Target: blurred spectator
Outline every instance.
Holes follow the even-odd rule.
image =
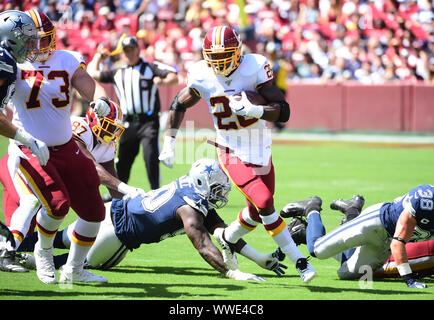
[[[62,15],[58,9],[57,6],[57,1],[55,0],[48,0],[48,5],[46,10],[45,11],[46,15],[48,16],[51,21],[55,22],[59,21],[62,16]]]
[[[114,30],[115,28],[114,22],[115,14],[112,12],[110,12],[110,8],[107,6],[103,6],[99,9],[97,17],[92,25],[92,30],[97,32],[102,31],[107,31]]]
[[[13,9],[23,10],[36,5],[44,9],[53,21],[58,21],[58,30],[64,29],[64,35],[58,44],[81,52],[90,58],[100,42],[109,47],[115,45],[122,33],[137,34],[142,46],[142,55],[149,61],[157,60],[170,65],[178,65],[179,77],[184,78],[190,64],[201,58],[201,47],[204,31],[216,25],[225,24],[233,27],[242,35],[244,52],[254,51],[265,54],[267,45],[271,42],[275,47],[278,61],[284,61],[287,69],[286,80],[306,81],[331,80],[343,81],[350,79],[366,83],[382,83],[387,81],[402,80],[433,82],[433,38],[433,2],[428,0],[246,0],[241,8],[238,0],[91,0],[5,0],[0,2],[2,10]]]

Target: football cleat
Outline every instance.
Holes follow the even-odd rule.
[[[1,271],[14,272],[28,272],[29,270],[20,264],[16,261],[16,252],[11,250],[3,249],[1,250],[0,251],[0,269]]]
[[[291,202],[286,205],[282,209],[280,213],[281,217],[285,218],[301,216],[306,216],[307,218],[308,213],[315,210],[319,212],[323,209],[321,208],[322,202],[321,197],[315,196],[304,200],[295,202]]]
[[[345,217],[342,219],[341,224],[342,224],[353,219],[359,215],[362,210],[365,201],[363,196],[358,195],[354,195],[351,199],[347,200],[341,199],[334,200],[330,205],[330,209],[337,210],[345,214]]]
[[[218,242],[222,250],[222,253],[223,259],[225,263],[230,270],[237,270],[238,268],[238,264],[236,255],[229,242],[228,243],[224,237],[224,229],[222,228],[216,228],[213,235]]]
[[[41,281],[46,284],[53,284],[57,282],[57,276],[53,259],[53,247],[48,249],[44,249],[40,248],[39,241],[35,244],[34,255],[37,275],[40,280]]]
[[[287,227],[293,240],[297,246],[301,244],[306,244],[306,233],[307,223],[304,219],[296,217],[294,217],[288,225]]]
[[[107,278],[102,276],[96,275],[84,269],[83,266],[78,267],[74,267],[69,265],[63,265],[60,269],[60,276],[59,283],[74,283],[78,282],[91,283],[106,283],[108,282]]]
[[[299,273],[301,278],[303,282],[307,283],[311,281],[316,275],[316,272],[310,264],[307,258],[299,258],[296,263],[296,268]]]
[[[31,254],[23,253],[19,253],[17,252],[15,256],[17,262],[24,267],[28,269],[35,270],[36,270],[36,264],[35,259]]]

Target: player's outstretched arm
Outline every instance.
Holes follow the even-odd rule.
[[[393,255],[399,273],[401,277],[407,285],[408,287],[413,288],[419,288],[419,289],[428,287],[425,284],[415,281],[413,273],[409,264],[405,245],[410,239],[412,235],[415,228],[417,222],[408,209],[404,209],[399,218],[397,222],[395,232],[390,246],[392,255]]]
[[[233,250],[259,265],[262,268],[275,272],[279,276],[285,274],[285,270],[287,266],[279,262],[278,257],[272,254],[264,254],[258,251],[254,248],[248,244],[241,238],[234,244],[228,244],[233,246]],[[227,226],[223,220],[214,209],[210,209],[205,220],[205,225],[209,233],[214,235],[215,230],[219,228],[225,229]]]
[[[102,185],[107,187],[112,197],[120,199],[125,195],[132,197],[136,197],[134,196],[146,193],[142,189],[130,186],[122,182],[117,178],[117,174],[114,167],[114,162],[113,160],[103,163],[98,163],[93,156],[81,142],[75,141],[83,154],[84,154],[93,161]]]
[[[177,209],[177,214],[183,222],[185,231],[187,235],[204,260],[219,272],[227,277],[237,280],[248,280],[263,281],[264,279],[255,275],[241,272],[240,270],[229,270],[223,260],[221,253],[213,243],[204,224],[204,219],[202,214],[189,206],[185,205]]]
[[[186,109],[191,107],[197,103],[201,98],[195,94],[194,91],[187,87],[185,87],[179,91],[173,100],[170,106],[170,109],[166,124],[166,129],[163,146],[162,150],[159,156],[159,160],[165,165],[170,168],[174,167],[173,166],[175,155],[174,146],[177,132],[184,118],[185,113]]]

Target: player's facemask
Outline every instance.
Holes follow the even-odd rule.
[[[92,107],[90,105],[86,114],[86,119],[92,131],[98,140],[100,142],[109,147],[114,147],[121,137],[125,129],[121,123],[122,119],[122,112],[117,104],[110,100],[110,113],[106,117],[100,118],[96,115]]]
[[[209,67],[213,70],[216,75],[228,75],[239,66],[241,57],[241,52],[240,48],[236,47],[237,48],[228,48],[220,52],[211,50],[203,49],[203,56]]]
[[[38,32],[39,38],[39,44],[36,49],[30,52],[28,57],[32,60],[41,62],[49,59],[54,53],[56,49],[56,28],[47,15],[38,9],[32,9],[26,12],[32,19],[36,26]]]
[[[226,205],[228,201],[227,197],[231,189],[231,188],[230,184],[225,185],[219,184],[215,184],[217,185],[212,185],[210,188],[209,203],[210,206],[216,209],[218,209],[222,208]]]
[[[240,64],[242,52],[242,43],[241,38],[232,28],[225,26],[217,26],[208,31],[204,39],[202,49],[203,57],[207,64],[213,71],[217,75],[222,75],[227,76],[237,68]]]

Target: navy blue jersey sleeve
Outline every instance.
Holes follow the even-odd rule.
[[[0,88],[0,109],[4,109],[7,104],[15,91],[15,83],[16,79],[17,67],[15,62],[3,48],[0,48],[0,77],[3,81],[3,85]]]

